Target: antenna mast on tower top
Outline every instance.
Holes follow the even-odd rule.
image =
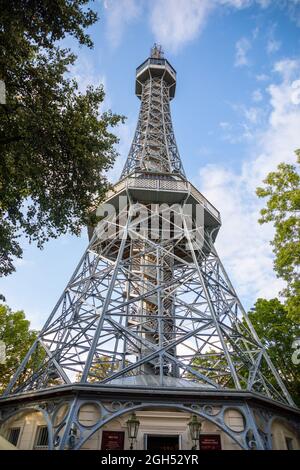
[[[161,45],[154,43],[153,47],[151,49],[150,54],[151,58],[156,58],[160,59],[164,57],[164,53]]]

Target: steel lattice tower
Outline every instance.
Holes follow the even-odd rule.
[[[138,390],[145,393],[148,387],[159,390],[175,390],[183,396],[177,407],[183,407],[186,390],[206,398],[198,415],[215,419],[226,429],[222,416],[213,417],[209,407],[216,399],[231,398],[244,414],[246,423],[244,432],[232,437],[243,447],[268,448],[268,432],[259,430],[250,408],[243,398],[253,396],[277,406],[291,409],[293,402],[246,314],[215,249],[214,242],[221,224],[219,212],[186,178],[176,143],[170,113],[170,100],[175,96],[176,72],[164,57],[160,48],[155,45],[150,56],[136,71],[136,94],[141,101],[139,117],[132,145],[120,180],[108,194],[106,200],[97,210],[97,215],[107,214],[95,229],[90,229],[90,243],[39,336],[20,365],[2,399],[4,404],[17,397],[34,396],[36,400],[44,400],[49,393],[48,404],[54,400],[52,393],[65,390],[78,390],[68,400],[70,410],[59,438],[57,430],[52,429],[50,445],[64,448],[70,444],[69,439],[74,425],[80,430],[80,439],[71,447],[78,448],[89,436],[76,417],[79,407],[87,400],[86,393],[116,397],[125,388],[128,403],[123,410],[137,409],[140,405],[128,398]],[[160,406],[169,406],[170,397],[161,399]],[[111,417],[118,413],[110,408]]]

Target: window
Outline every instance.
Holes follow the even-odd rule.
[[[19,440],[20,430],[22,428],[18,427],[14,427],[16,428],[12,428],[9,430],[8,441],[15,446],[17,446],[18,440]]]
[[[35,444],[35,448],[47,448],[48,446],[48,430],[47,426],[38,426],[36,436]]]
[[[293,439],[288,437],[285,437],[286,446],[287,450],[293,450]]]

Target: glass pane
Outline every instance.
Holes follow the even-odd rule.
[[[9,442],[15,446],[17,446],[18,441],[20,433],[20,429],[19,427],[17,428],[11,428],[9,433],[8,440]]]

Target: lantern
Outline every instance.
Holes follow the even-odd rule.
[[[131,444],[130,449],[131,451],[133,448],[133,442],[136,438],[137,436],[140,423],[135,414],[136,413],[132,413],[131,417],[127,420],[127,426],[129,439],[131,440]]]
[[[201,427],[201,424],[198,420],[197,416],[195,415],[193,415],[189,423],[188,424],[190,432],[191,438],[194,444],[192,448],[192,450],[196,450],[197,448],[197,443],[199,439]]]

